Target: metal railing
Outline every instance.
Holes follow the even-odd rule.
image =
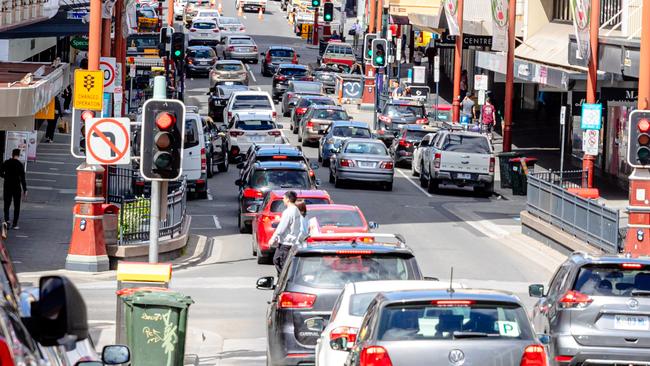
[[[535,177],[551,184],[560,186],[565,189],[570,188],[578,188],[582,187],[585,180],[587,176],[584,170],[570,170],[568,171],[538,171],[534,172]]]
[[[144,197],[122,198],[118,224],[118,245],[127,245],[148,244],[149,238],[150,198]],[[159,234],[161,239],[172,238],[179,235],[182,231],[186,216],[186,184],[184,180],[177,189],[169,193],[167,199],[166,215],[160,224]]]
[[[137,177],[136,172],[130,167],[121,167],[110,165],[108,167],[107,201],[110,203],[122,203],[124,198],[131,198],[135,196],[135,181]]]
[[[578,170],[571,172],[562,172],[563,181],[559,181],[559,172],[532,173],[528,175],[527,184],[527,212],[536,217],[598,248],[607,253],[618,253],[620,248],[619,215],[618,210],[608,208],[597,201],[583,198],[569,192],[566,188],[576,184],[569,179],[564,180],[566,173],[577,174]]]

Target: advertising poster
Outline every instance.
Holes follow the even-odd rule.
[[[443,4],[445,8],[445,13],[449,29],[449,35],[459,35],[460,32],[458,24],[457,13],[458,0],[444,0]]]
[[[577,40],[578,52],[577,59],[582,61],[583,66],[587,66],[588,64],[590,48],[589,28],[590,22],[591,4],[591,0],[571,0],[570,3],[571,12],[573,16],[573,22],[576,39]]]
[[[5,159],[11,158],[11,152],[15,149],[19,149],[21,152],[19,159],[24,165],[26,170],[27,166],[27,155],[29,136],[30,132],[20,131],[6,131],[5,149],[4,153]]]
[[[36,159],[36,153],[38,141],[38,136],[37,131],[30,131],[32,132],[27,132],[29,133],[27,151],[27,159],[30,161],[35,161]]]
[[[501,51],[506,52],[508,49],[508,40],[507,36],[508,28],[508,0],[491,0],[492,26],[493,31],[492,40],[492,51]]]

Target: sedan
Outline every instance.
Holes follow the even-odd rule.
[[[304,81],[299,81],[295,80],[293,81],[289,81],[287,86],[281,99],[281,104],[283,116],[287,116],[291,115],[291,112],[297,103],[298,98],[306,95],[323,96],[322,85],[320,82]],[[297,131],[297,125],[295,127]]]
[[[298,64],[298,58],[299,56],[293,48],[282,46],[270,46],[266,52],[260,53],[263,57],[261,67],[261,74],[264,76],[272,76],[276,71],[280,64],[288,64],[286,63]]]
[[[258,115],[250,118],[246,115],[239,115],[235,116],[228,130],[230,140],[229,145],[229,150],[233,152],[237,151],[241,153],[246,152],[252,144],[271,144],[282,143],[284,140],[283,135],[281,130],[282,126],[277,124],[272,119],[259,119]]]
[[[276,72],[273,76],[272,85],[272,96],[277,100],[288,88],[290,81],[313,81],[313,77],[312,77],[308,67],[304,65],[284,64],[280,64]],[[288,110],[288,109],[285,110],[285,114]]]
[[[186,72],[190,77],[194,74],[207,74],[211,69],[217,59],[215,51],[211,47],[205,46],[191,46],[187,48],[185,64]]]
[[[324,167],[329,167],[330,163],[330,157],[332,154],[332,150],[338,149],[345,140],[351,138],[363,138],[368,139],[373,136],[367,123],[354,121],[333,121],[319,141],[318,154],[318,161],[322,163]]]
[[[246,31],[246,27],[242,23],[240,19],[235,17],[221,17],[217,19],[217,24],[221,32],[222,37],[234,35],[242,35]]]
[[[356,206],[340,204],[315,204],[308,208],[306,217],[309,222],[310,230],[310,235],[322,234],[365,233],[377,228],[378,224],[371,222],[367,222],[365,217],[360,209]]]
[[[330,157],[330,168],[329,181],[337,187],[341,187],[344,181],[359,181],[377,183],[382,184],[385,189],[389,191],[393,189],[394,163],[387,150],[384,144],[377,140],[371,139],[354,139],[345,140],[342,147],[333,151],[334,154]]]
[[[220,82],[225,81],[241,82],[247,86],[249,82],[248,71],[242,62],[238,60],[218,60],[210,71],[210,81],[212,86]]]
[[[249,86],[233,84],[235,85],[217,85],[212,88],[209,94],[208,109],[208,116],[214,120],[212,121],[223,123],[228,121],[223,121],[223,111],[228,102],[229,99],[232,94],[237,91],[247,91]]]
[[[410,166],[414,160],[414,152],[416,147],[427,134],[436,132],[438,128],[433,127],[426,125],[408,124],[401,127],[396,137],[390,145],[389,150],[395,161],[396,165],[403,165]]]
[[[256,64],[258,63],[258,48],[252,37],[241,35],[235,35],[226,37],[225,45],[226,49],[226,57],[229,59],[236,59],[244,61],[251,61]]]
[[[327,96],[319,95],[302,94],[296,99],[294,108],[291,109],[291,119],[290,128],[293,133],[298,133],[298,129],[299,123],[302,117],[307,111],[311,105],[322,105],[333,106],[337,105],[335,101]]]

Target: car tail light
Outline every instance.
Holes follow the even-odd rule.
[[[347,343],[354,343],[356,340],[359,328],[344,326],[340,326],[331,331],[330,336],[330,341],[332,341],[341,338],[345,338]]]
[[[235,50],[235,47],[234,46],[230,46],[226,49],[231,52]]]
[[[303,107],[299,107],[295,109],[296,114],[301,115],[305,113],[307,109],[308,108]]]
[[[233,137],[237,137],[245,134],[244,133],[243,131],[230,131],[229,134]]]
[[[277,113],[278,112],[274,111],[272,113],[272,118],[275,118],[273,119],[277,118]]]
[[[292,59],[292,63],[295,64],[299,63],[298,62],[297,54],[295,52]]]
[[[276,80],[283,81],[287,79],[286,76],[282,75],[277,75],[276,78]],[[288,97],[290,98],[289,94]]]
[[[377,118],[381,121],[387,123],[391,123],[392,121],[392,119],[390,117],[381,115]]]
[[[227,117],[229,122],[232,117],[233,116],[232,112],[227,112]]]
[[[643,266],[643,264],[639,263],[623,263],[619,266],[624,269],[641,269]]]
[[[434,167],[435,169],[439,169],[441,164],[441,153],[435,153],[434,158]]]
[[[380,168],[383,169],[393,169],[394,165],[392,161],[386,161],[388,162],[383,162],[380,164]]]
[[[315,79],[311,76],[306,76],[302,78],[299,80],[306,81],[312,81]]]
[[[192,29],[191,27],[190,32],[196,32],[197,30],[193,28]]]
[[[207,171],[207,161],[206,152],[205,148],[202,148],[200,153],[201,155],[201,170],[203,171]]]
[[[420,118],[416,120],[416,124],[426,124],[428,123],[428,119],[424,118]]]
[[[246,31],[246,28],[243,26],[242,25],[239,29],[239,31],[243,31],[242,32]],[[270,58],[270,53],[269,56]]]
[[[547,359],[545,350],[543,345],[528,345],[525,349],[521,359],[520,366],[547,366]]]
[[[569,363],[573,360],[573,356],[561,355],[557,355],[559,356],[555,356],[555,361],[558,363]]]
[[[369,255],[374,253],[374,251],[370,250],[337,250],[335,253],[338,255]]]
[[[253,46],[253,51],[257,53],[258,51],[258,47],[257,46]]]
[[[384,135],[385,134],[385,130],[381,129],[376,132],[380,135]]]
[[[239,155],[240,149],[237,147],[235,146],[231,148],[231,154],[232,156],[236,156]]]
[[[348,159],[341,159],[340,162],[340,166],[345,167],[354,167],[355,165],[353,161]]]
[[[312,307],[316,299],[316,295],[303,293],[291,292],[284,292],[280,294],[278,302],[279,308],[286,309],[298,308],[301,309],[308,309]]]
[[[559,300],[561,308],[583,308],[589,305],[593,300],[587,295],[574,290],[570,290]]]
[[[494,173],[495,169],[495,158],[491,156],[489,166],[489,171],[490,173]]]
[[[305,127],[309,129],[313,129],[314,125],[312,121],[309,121],[307,122]]]
[[[214,29],[213,30],[214,33],[219,33],[220,31],[220,29],[218,28]]]
[[[267,53],[265,57],[265,61],[267,64],[272,62],[272,60],[270,52],[267,52]]]
[[[399,144],[399,146],[406,148],[408,148],[412,146],[412,144],[404,139],[400,139]]]
[[[263,192],[259,190],[251,188],[245,188],[243,192],[243,197],[246,198],[262,198],[263,196]]]
[[[193,64],[193,60],[188,58],[187,61],[188,64],[192,65]]]
[[[275,160],[286,160],[288,157],[285,155],[274,155],[272,158]]]
[[[264,215],[262,219],[262,222],[267,223],[271,223],[275,221],[279,221],[281,218],[281,216],[279,215]]]
[[[475,303],[475,301],[473,300],[436,300],[432,301],[432,305],[435,305],[441,307],[452,307],[465,306],[469,306]]]
[[[361,351],[360,358],[360,366],[392,366],[392,363],[386,349],[380,346],[370,346],[365,348]]]
[[[277,137],[281,136],[281,132],[276,130],[277,131],[269,131],[268,134],[272,136]]]

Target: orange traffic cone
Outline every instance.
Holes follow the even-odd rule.
[[[259,9],[258,18],[259,20],[263,20],[263,12],[262,8]]]
[[[240,7],[238,9],[238,16],[242,16],[243,14],[243,8],[240,4]]]

